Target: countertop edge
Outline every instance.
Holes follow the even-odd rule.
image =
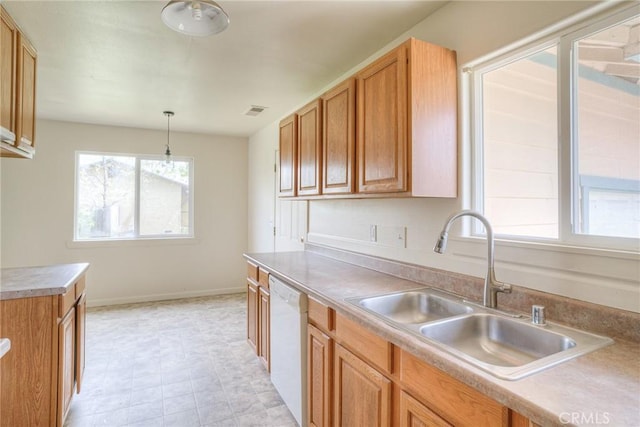
[[[0,281],[0,300],[7,300],[23,298],[48,296],[64,294],[68,289],[72,285],[87,271],[90,265],[89,263],[67,263],[44,266],[26,267],[14,267],[2,269],[2,281]],[[35,286],[28,281],[34,281],[39,279],[41,275],[57,275],[58,280],[54,281],[51,285]],[[14,273],[22,275],[18,280],[11,277],[12,281],[18,281],[25,282],[17,287],[15,283],[10,283],[8,287],[14,287],[15,289],[7,289],[7,285],[5,285],[5,275]]]

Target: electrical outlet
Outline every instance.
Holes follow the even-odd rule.
[[[375,225],[370,225],[370,234],[369,239],[370,237],[370,242],[377,242],[377,226]]]

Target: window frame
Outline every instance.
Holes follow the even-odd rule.
[[[74,177],[74,218],[73,243],[96,242],[111,242],[155,240],[172,240],[193,239],[195,235],[194,212],[194,183],[195,179],[194,168],[195,161],[193,157],[181,156],[172,156],[172,161],[181,161],[189,163],[189,232],[177,234],[140,234],[140,190],[141,182],[140,175],[141,160],[164,161],[165,157],[162,155],[155,155],[130,153],[114,152],[90,151],[80,150],[75,152]],[[134,235],[128,237],[108,238],[80,238],[78,235],[78,198],[79,192],[78,171],[79,159],[81,155],[109,156],[118,157],[116,156],[135,158],[134,185],[135,190],[134,207]]]
[[[463,202],[477,211],[484,212],[484,160],[482,106],[482,80],[483,74],[553,46],[557,46],[557,74],[558,178],[558,238],[496,234],[497,239],[522,243],[544,243],[556,246],[572,246],[619,251],[639,251],[640,239],[582,234],[578,230],[580,178],[578,174],[577,139],[577,114],[571,115],[577,103],[576,81],[578,74],[577,57],[574,53],[574,44],[589,34],[596,33],[638,15],[638,6],[625,6],[612,7],[603,5],[564,21],[547,30],[474,61],[462,67],[462,83],[463,105],[466,104],[464,124],[468,130],[469,153],[471,160],[471,175],[466,187],[468,195]],[[463,235],[469,237],[481,237],[485,235],[483,227],[477,222],[464,224]]]

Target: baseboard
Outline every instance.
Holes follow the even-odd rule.
[[[147,302],[169,300],[189,298],[220,295],[246,292],[246,287],[230,287],[232,288],[213,289],[202,291],[190,291],[171,293],[144,295],[116,298],[91,299],[89,295],[87,301],[87,307],[94,307],[116,305]]]

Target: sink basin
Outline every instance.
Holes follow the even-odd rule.
[[[348,302],[382,319],[394,327],[407,332],[474,366],[502,379],[515,380],[613,343],[611,339],[557,324],[535,325],[527,318],[519,318],[467,302],[441,291],[429,288],[419,289],[367,297],[347,298]]]
[[[420,328],[420,333],[428,338],[446,345],[480,361],[497,366],[521,366],[531,362],[575,347],[577,343],[568,336],[560,334],[535,326],[490,314],[478,314],[435,324],[427,325]]]
[[[395,322],[403,324],[419,324],[470,313],[474,311],[470,306],[440,297],[431,292],[423,290],[415,290],[358,299],[354,302],[361,307]]]
[[[518,320],[487,313],[477,313],[471,315],[454,318],[422,326],[419,330],[421,335],[442,345],[442,348],[457,356],[470,362],[476,366],[504,379],[517,379],[612,343],[610,339],[574,329],[553,324],[549,324],[543,327],[534,325],[525,320]]]

